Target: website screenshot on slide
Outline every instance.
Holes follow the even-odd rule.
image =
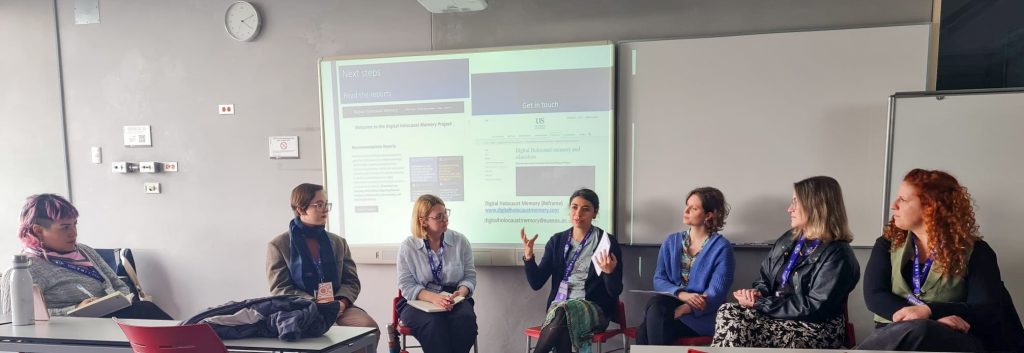
[[[325,60],[321,62],[321,86],[328,199],[336,205],[330,216],[330,230],[343,235],[353,244],[396,244],[409,235],[413,202],[423,193],[440,196],[451,210],[449,227],[467,235],[476,244],[520,244],[519,231],[524,226],[529,234],[541,234],[539,243],[569,226],[568,196],[581,186],[595,189],[601,198],[601,211],[596,225],[607,228],[611,227],[614,144],[613,92],[613,47],[597,45],[347,60]]]

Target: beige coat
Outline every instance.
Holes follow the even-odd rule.
[[[271,293],[275,295],[297,295],[307,298],[313,298],[312,295],[297,288],[294,284],[289,274],[291,243],[290,232],[286,232],[270,240],[268,245],[267,256],[267,272]],[[337,272],[340,277],[340,287],[335,289],[335,296],[347,299],[350,303],[354,303],[360,291],[361,287],[357,274],[356,265],[352,259],[351,252],[346,240],[335,234],[327,233],[337,260]]]

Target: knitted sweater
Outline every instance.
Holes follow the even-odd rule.
[[[32,257],[29,268],[33,281],[42,291],[50,315],[57,316],[66,316],[68,311],[72,310],[83,301],[90,297],[76,287],[80,285],[96,297],[101,297],[116,290],[126,295],[130,295],[130,290],[124,282],[120,280],[114,272],[94,249],[79,242],[78,248],[87,259],[89,259],[104,278],[103,283],[83,274],[57,266],[43,258]]]

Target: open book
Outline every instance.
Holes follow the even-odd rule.
[[[446,310],[430,302],[421,300],[414,300],[412,301],[408,301],[407,303],[415,308],[425,312],[442,312]],[[466,298],[462,296],[456,296],[452,298],[453,300],[453,305],[456,305]],[[438,294],[451,296],[453,294],[446,292],[442,292]]]
[[[77,308],[68,312],[68,316],[77,317],[98,317],[112,313],[116,311],[127,307],[131,305],[133,295],[125,295],[120,292],[116,291],[103,297],[101,297],[83,306]]]

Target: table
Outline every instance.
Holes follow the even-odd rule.
[[[124,334],[112,319],[98,318],[53,317],[48,321],[37,321],[35,325],[24,326],[0,325],[0,351],[46,353],[132,353],[131,348]],[[350,327],[334,326],[321,337],[303,339],[293,342],[287,342],[274,338],[253,338],[224,340],[225,346],[231,351],[274,352],[341,353],[350,353],[366,348],[375,352],[379,334],[378,328]],[[143,326],[164,326],[177,325],[179,321],[161,320],[120,320],[127,324]]]
[[[683,346],[657,346],[631,345],[631,353],[686,353],[690,349],[696,350],[709,353],[774,353],[785,352],[808,353],[833,353],[837,352],[858,353],[901,353],[903,352],[883,351],[853,350],[843,349],[832,350],[828,349],[801,349],[779,348],[749,348],[727,347],[711,347],[701,346],[697,347]]]

